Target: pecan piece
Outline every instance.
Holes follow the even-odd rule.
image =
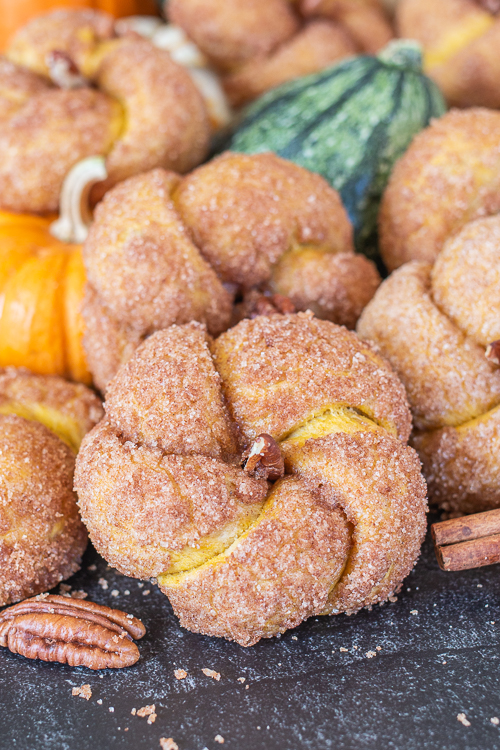
[[[489,361],[494,364],[500,365],[500,340],[496,340],[488,345],[486,349],[486,356]]]
[[[139,658],[139,651],[132,638],[141,638],[146,632],[141,621],[123,612],[88,601],[71,599],[55,595],[42,595],[27,600],[8,608],[0,613],[0,646],[8,647],[10,651],[27,657],[67,664],[71,666],[85,666],[91,669],[118,668],[133,665]]]
[[[58,50],[53,50],[47,54],[46,62],[49,69],[49,75],[53,83],[60,88],[68,90],[89,86],[90,82],[81,73],[78,67],[69,54],[64,51]]]
[[[271,481],[275,481],[284,475],[284,462],[279,445],[270,435],[264,433],[259,435],[249,448],[243,453],[242,460],[242,467],[245,472],[259,479],[267,479]]]

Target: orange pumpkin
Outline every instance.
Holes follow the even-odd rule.
[[[23,366],[38,374],[55,374],[86,383],[92,382],[81,342],[83,327],[80,311],[85,286],[85,272],[80,245],[68,244],[54,238],[49,231],[51,219],[34,216],[0,212],[0,366]]]
[[[157,9],[154,0],[31,0],[0,0],[0,15],[1,19],[0,30],[0,51],[4,50],[7,42],[14,32],[34,16],[62,7],[77,9],[88,8],[104,11],[116,17],[140,14],[156,14]]]

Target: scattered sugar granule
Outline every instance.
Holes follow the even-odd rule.
[[[87,569],[88,570],[93,572],[97,570],[97,566],[94,564],[92,564],[88,566]]]
[[[238,678],[237,678],[239,682],[243,684],[244,683],[246,678],[244,677],[240,677]]]
[[[217,681],[220,681],[221,677],[220,673],[217,672],[211,669],[203,668],[201,671],[208,677],[210,677]]]
[[[97,702],[97,704],[102,705],[103,702],[102,699],[98,699]]]
[[[412,610],[411,609],[410,614],[415,615],[419,614],[418,613],[418,610]]]
[[[460,713],[458,714],[457,715],[457,719],[463,726],[467,727],[471,726],[471,724],[467,719],[465,713]]]
[[[124,592],[125,597],[126,596],[130,595],[130,590],[126,589]]]
[[[136,708],[132,708],[131,713],[132,715],[136,715],[137,711],[137,709]]]
[[[249,690],[247,689],[249,689],[249,685],[247,684],[245,687],[245,689]]]
[[[99,577],[98,583],[102,588],[103,590],[107,590],[109,587],[107,580],[101,577],[100,579]]]
[[[442,662],[443,665],[446,665],[447,663],[446,659],[445,661]]]
[[[376,651],[381,651],[382,649],[382,647],[381,646],[377,646],[376,649]]]
[[[149,706],[144,706],[137,711],[137,715],[144,719],[144,717],[148,716],[148,724],[152,724],[156,719],[156,707],[154,703]],[[154,715],[154,719],[150,718]]]
[[[348,649],[343,647],[340,647],[340,652],[347,653],[348,651]]]
[[[89,684],[85,684],[79,687],[74,687],[72,690],[72,696],[78,696],[88,701],[92,697],[92,693],[91,688]]]
[[[493,724],[497,726],[500,724],[500,719],[497,717],[492,717],[490,720],[492,724]]]
[[[298,639],[298,637],[294,635],[294,636],[291,637],[291,639],[297,641]]]
[[[214,741],[220,744],[224,744],[224,739],[221,735],[217,734],[214,739]]]
[[[148,724],[152,724],[156,721],[157,715],[156,713],[153,713],[149,715],[147,721]]]
[[[481,588],[484,586],[481,584],[477,584],[477,588]]]
[[[86,592],[82,590],[76,590],[71,592],[71,598],[76,599],[82,600],[87,598],[88,596],[87,592]]]
[[[388,599],[391,603],[397,602],[398,598],[397,596],[389,596]]]
[[[187,672],[183,669],[175,669],[174,672],[175,678],[178,680],[182,680],[186,678],[187,676]]]
[[[160,741],[161,750],[179,750],[178,746],[175,741],[171,738],[160,738],[159,743]]]
[[[148,588],[146,591],[145,589],[142,593],[143,596],[146,596],[150,594],[150,590]]]
[[[144,587],[144,583],[142,582],[138,582],[137,585],[139,588],[143,588]]]
[[[365,653],[366,657],[370,659],[376,656],[377,655],[375,651],[369,651]]]
[[[59,586],[59,591],[60,595],[67,596],[68,596],[70,591],[72,587],[70,585],[63,583],[62,582]]]
[[[109,710],[109,712],[113,713],[114,711],[114,707],[110,706],[108,710]]]
[[[111,596],[114,597],[118,597],[120,592],[118,590],[114,589],[111,592]]]

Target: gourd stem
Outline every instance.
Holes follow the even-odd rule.
[[[414,71],[418,73],[422,73],[423,65],[423,54],[422,47],[416,40],[406,39],[397,39],[388,43],[377,56],[380,61],[388,65]]]
[[[107,178],[107,173],[104,156],[92,156],[78,162],[68,173],[63,183],[60,199],[60,214],[58,219],[51,224],[50,233],[55,237],[63,242],[80,244],[84,242],[88,234],[88,230],[92,220],[92,213],[89,206],[89,198],[91,187]]]

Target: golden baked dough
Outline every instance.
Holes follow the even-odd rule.
[[[60,10],[34,19],[16,33],[6,53],[7,59],[1,62],[2,86],[0,101],[9,99],[9,118],[2,114],[0,121],[0,146],[3,156],[0,166],[0,204],[3,209],[21,212],[44,212],[57,210],[62,182],[68,172],[79,160],[92,155],[105,155],[108,177],[96,193],[97,198],[108,188],[133,174],[160,166],[182,172],[188,171],[201,162],[207,153],[210,131],[206,107],[200,94],[187,71],[172,61],[169,54],[137,36],[113,38],[113,18],[97,11]],[[48,62],[53,54],[59,55],[84,76],[77,88],[61,89],[50,85],[49,75],[55,76]],[[38,86],[32,81],[28,83],[28,76],[38,76]],[[23,95],[18,95],[20,81]]]
[[[52,587],[78,570],[87,541],[87,533],[80,519],[72,486],[75,456],[84,434],[102,418],[102,408],[96,396],[83,386],[69,383],[59,378],[32,375],[26,371],[10,369],[0,370],[0,606],[37,594]]]
[[[426,492],[416,452],[406,446],[411,424],[404,389],[383,359],[346,329],[301,313],[244,320],[213,342],[199,323],[171,327],[150,336],[109,384],[105,418],[85,439],[77,461],[75,480],[81,511],[95,546],[111,564],[130,576],[157,578],[162,591],[167,594],[182,625],[193,631],[228,638],[246,646],[295,626],[312,614],[353,612],[391,597],[414,565],[425,531]],[[263,432],[280,443],[287,474],[273,485],[240,467],[242,453]]]
[[[482,109],[472,109],[464,111],[453,110],[436,120],[416,137],[405,154],[396,164],[383,197],[379,217],[380,249],[385,264],[391,270],[412,259],[433,263],[448,238],[459,231],[468,222],[479,217],[500,212],[500,113]]]
[[[381,281],[373,263],[353,253],[352,228],[337,192],[319,176],[272,154],[249,155],[226,153],[183,178],[159,169],[127,180],[110,191],[99,205],[84,250],[89,289],[83,313],[86,321],[85,346],[94,381],[101,390],[143,337],[169,325],[196,320],[205,323],[210,334],[217,335],[230,325],[234,293],[259,286],[288,296],[298,310],[312,308],[319,316],[352,326]]]
[[[286,81],[322,70],[339,60],[361,51],[376,52],[394,36],[379,0],[332,0],[325,2],[292,3],[287,0],[240,0],[236,3],[228,0],[171,0],[166,9],[171,22],[180,26],[221,73],[223,85],[233,106],[239,106],[255,98],[264,92]]]
[[[428,75],[434,79],[451,105],[459,106],[482,106],[494,108],[500,107],[500,58],[498,51],[500,40],[500,19],[493,9],[494,4],[484,0],[440,0],[436,3],[431,0],[400,0],[396,9],[396,25],[399,36],[416,39],[423,44],[425,55],[425,69]]]
[[[357,330],[362,337],[374,342],[391,363],[406,387],[416,429],[413,442],[422,460],[431,498],[447,511],[468,513],[499,507],[500,447],[500,370],[485,357],[486,345],[500,338],[500,216],[492,216],[469,223],[446,243],[434,266],[416,261],[406,264],[392,274],[382,285],[361,316]]]

